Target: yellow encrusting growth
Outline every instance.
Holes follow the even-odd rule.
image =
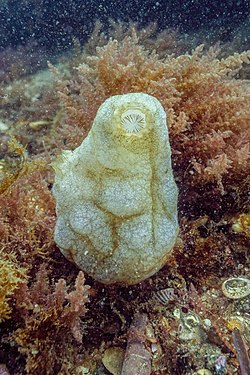
[[[0,250],[0,324],[4,320],[10,318],[11,313],[12,309],[9,303],[11,297],[20,284],[24,282],[27,278],[26,269],[20,266],[16,260],[14,253],[7,254]]]
[[[5,159],[0,161],[0,194],[4,193],[22,174],[24,169],[26,157],[25,152],[26,149],[20,143],[19,144],[15,138],[11,138],[11,139],[8,143],[8,151],[5,156]]]

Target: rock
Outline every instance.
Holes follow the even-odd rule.
[[[4,131],[8,130],[9,126],[1,120],[0,121],[0,132],[6,132]]]
[[[177,211],[177,189],[173,176],[171,164],[171,154],[166,123],[166,115],[159,101],[154,97],[141,93],[112,96],[104,102],[98,111],[91,130],[80,146],[73,151],[65,151],[54,164],[56,174],[53,190],[57,206],[57,220],[55,232],[55,241],[65,256],[94,278],[103,283],[110,284],[114,283],[135,284],[151,276],[165,264],[175,243],[178,232]]]
[[[0,375],[10,375],[9,371],[8,370],[6,365],[4,364],[0,364]]]

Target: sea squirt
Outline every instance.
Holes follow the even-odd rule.
[[[128,285],[137,283],[151,276],[164,265],[175,243],[178,232],[177,209],[177,189],[173,176],[171,162],[171,153],[166,122],[166,115],[160,102],[152,96],[142,93],[132,93],[110,97],[100,107],[89,133],[80,146],[73,151],[64,151],[54,164],[55,178],[53,193],[56,199],[57,220],[55,231],[55,241],[64,255],[75,263],[83,270],[97,280],[105,284],[120,283]]]

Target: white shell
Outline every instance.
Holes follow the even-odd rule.
[[[246,297],[250,294],[250,280],[246,278],[240,277],[233,277],[224,281],[222,285],[222,291],[225,296],[231,299],[240,299]]]
[[[163,289],[156,292],[153,297],[155,301],[159,302],[160,304],[165,305],[172,301],[175,301],[177,297],[176,297],[175,293],[174,288],[165,288],[167,289]]]
[[[200,325],[201,325],[201,321],[198,315],[193,312],[190,311],[190,312],[180,315],[182,316],[181,321],[182,319],[182,323],[185,328],[186,329],[190,331],[191,331],[196,327]]]

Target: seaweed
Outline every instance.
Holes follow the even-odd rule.
[[[14,339],[18,345],[19,351],[26,356],[26,370],[28,374],[47,374],[56,373],[67,374],[79,365],[79,360],[73,344],[74,340],[81,344],[82,334],[80,319],[85,313],[86,309],[85,305],[88,301],[88,286],[84,286],[85,280],[83,273],[80,271],[75,282],[75,290],[68,292],[65,279],[59,279],[53,287],[49,286],[48,273],[43,263],[36,276],[36,280],[30,288],[26,282],[22,284],[15,294],[17,311],[20,311],[24,321],[22,327],[18,328],[14,334]],[[63,352],[63,358],[60,357]]]
[[[128,27],[116,25],[107,36],[98,23],[90,40],[83,47],[75,42],[74,56],[63,57],[61,64],[50,68],[56,78],[53,84],[46,72],[36,77],[46,77],[41,86],[37,86],[37,78],[27,76],[8,85],[8,74],[0,88],[2,97],[0,114],[8,129],[1,132],[0,233],[0,312],[1,326],[0,355],[1,371],[7,372],[4,362],[12,374],[67,374],[98,371],[105,348],[115,346],[125,349],[133,317],[137,314],[146,314],[153,330],[153,338],[147,342],[147,348],[151,353],[153,374],[187,374],[205,368],[218,374],[240,372],[240,365],[232,337],[232,322],[240,322],[240,334],[249,346],[249,320],[247,298],[231,301],[222,294],[221,285],[226,278],[234,276],[247,277],[249,268],[249,82],[241,78],[247,75],[249,52],[232,53],[232,45],[210,47],[196,44],[196,40],[182,39],[177,31],[162,30],[159,34],[154,24],[140,31],[132,22]],[[161,102],[167,114],[175,178],[179,188],[180,238],[166,266],[155,275],[142,283],[128,287],[106,287],[87,277],[88,288],[84,283],[84,275],[73,265],[64,258],[54,243],[55,204],[51,191],[54,173],[49,163],[64,149],[72,149],[79,145],[87,134],[100,104],[111,95],[140,91],[156,96]],[[188,319],[198,322],[197,336],[185,341],[181,331]],[[173,297],[167,295],[163,301],[153,297],[162,290],[171,291]]]
[[[0,249],[0,323],[6,319],[11,319],[12,307],[10,303],[10,298],[14,293],[17,288],[27,279],[27,269],[24,267],[20,267],[17,261],[15,254],[13,252],[5,253],[1,247]]]

